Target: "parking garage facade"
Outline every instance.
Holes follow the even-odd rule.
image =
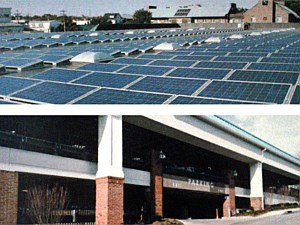
[[[132,224],[140,222],[149,223],[161,218],[219,218],[232,216],[251,207],[256,211],[275,204],[299,202],[299,176],[290,176],[279,170],[275,170],[266,164],[246,160],[233,154],[231,158],[221,152],[226,149],[216,148],[189,135],[182,131],[142,116],[109,116],[71,117],[61,116],[39,117],[1,116],[0,121],[0,141],[1,151],[0,174],[1,178],[0,197],[0,224],[27,224],[34,223],[28,213],[28,192],[31,188],[44,184],[51,186],[59,185],[67,189],[69,194],[69,203],[64,212],[63,222],[94,222],[98,224]],[[259,189],[251,182],[261,176],[264,185],[256,194],[252,189]],[[193,129],[198,129],[199,124],[192,124]],[[214,132],[205,127],[200,128],[212,132]],[[185,117],[199,121],[193,117]],[[259,197],[259,191],[264,194]]]

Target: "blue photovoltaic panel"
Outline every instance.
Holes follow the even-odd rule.
[[[300,64],[300,58],[290,58],[276,57],[272,57],[270,58],[263,58],[261,62],[277,63],[285,63]]]
[[[229,53],[225,52],[207,52],[201,51],[197,51],[192,53],[189,55],[194,56],[198,56],[196,55],[203,56],[223,56]]]
[[[293,104],[300,104],[300,86],[297,86],[293,95],[292,99],[290,103]]]
[[[258,70],[275,71],[283,71],[296,72],[300,72],[300,66],[296,64],[288,64],[270,63],[253,63],[246,69],[253,70]]]
[[[81,71],[62,69],[51,69],[36,75],[32,77],[36,79],[55,81],[64,82],[69,82],[82,76],[90,72],[85,71]]]
[[[297,82],[299,75],[298,73],[284,72],[277,72],[257,71],[250,71],[246,70],[246,71],[241,70],[237,70],[230,76],[229,80],[249,81],[261,82],[276,83],[287,83],[294,84]]]
[[[150,64],[150,65],[161,66],[167,66],[184,67],[189,67],[196,63],[196,61],[186,61],[188,60],[182,61],[176,61],[172,59],[173,60],[157,60],[151,63]]]
[[[219,56],[213,60],[216,61],[220,61],[224,62],[222,61],[235,62],[255,62],[260,58],[258,57],[239,57],[231,56],[233,57],[227,56]]]
[[[98,72],[96,71],[103,72],[113,72],[118,70],[124,67],[124,65],[110,64],[104,64],[90,63],[92,64],[88,64],[83,66],[77,69],[82,70],[88,70]]]
[[[107,73],[94,73],[87,76],[76,81],[75,82],[75,83],[80,84],[93,85],[95,86],[106,87],[121,88],[132,82],[137,79],[141,77],[140,76],[130,75],[126,75]]]
[[[167,93],[174,94],[191,95],[201,87],[207,80],[203,80],[183,79],[173,78],[151,77],[146,77],[129,88],[129,89],[136,90],[151,92]]]
[[[76,102],[76,104],[161,104],[171,97],[171,95],[154,94],[138,92],[129,91],[115,90],[106,89],[102,89]]]
[[[300,58],[300,53],[291,53],[293,54],[285,53],[274,53],[273,52],[272,57],[274,56],[275,57],[281,57],[296,58]]]
[[[25,59],[13,59],[11,60],[5,61],[3,64],[7,67],[13,67],[11,68],[18,67],[23,67],[29,65],[27,66],[32,65],[33,65],[40,62],[39,60]]]
[[[233,52],[228,55],[230,56],[248,56],[261,57],[265,57],[269,54],[268,53],[260,52],[262,53],[258,52]]]
[[[247,63],[229,62],[213,62],[204,61],[200,62],[196,65],[193,67],[204,68],[213,68],[230,69],[243,69],[247,64]]]
[[[45,82],[25,90],[14,95],[12,96],[14,97],[28,100],[46,103],[57,104],[65,104],[81,96],[94,89],[94,88],[82,86],[67,84]]]
[[[197,98],[191,97],[179,96],[170,103],[171,104],[254,104],[250,102],[236,101],[231,101],[219,99],[200,98],[199,97]]]
[[[177,68],[169,74],[166,76],[175,77],[181,77],[192,78],[211,79],[222,79],[232,70],[214,69],[203,69],[185,68]]]
[[[199,95],[201,97],[206,97],[226,99],[240,100],[249,101],[261,102],[282,104],[283,103],[288,92],[290,87],[290,85],[258,83],[236,82],[226,81],[214,81],[208,85]]]
[[[61,55],[47,55],[40,57],[41,60],[45,62],[52,63],[57,63],[70,60],[72,57],[73,56]]]
[[[159,53],[158,54],[158,55],[162,54],[163,55],[173,55],[171,56],[178,55],[187,55],[192,54],[190,53],[194,51],[173,51],[167,52],[169,51],[164,51]]]
[[[0,94],[3,95],[8,95],[15,92],[30,86],[38,82],[33,80],[19,78],[5,77],[1,76],[3,77],[0,77]]]
[[[148,75],[161,76],[163,75],[172,69],[171,67],[164,67],[146,66],[129,66],[118,72],[120,73],[135,74]]]
[[[176,56],[171,60],[194,60],[198,61],[203,60],[207,61],[211,60],[214,56]]]
[[[16,103],[4,101],[2,100],[0,100],[0,104],[16,104]]]
[[[131,58],[119,58],[115,60],[111,63],[125,64],[138,65],[145,65],[153,61],[154,60],[147,59]]]
[[[157,55],[149,54],[146,54],[138,56],[138,58],[151,59],[170,59],[175,56],[171,55],[163,55],[161,54]]]

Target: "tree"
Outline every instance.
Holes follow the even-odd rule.
[[[286,6],[294,11],[299,15],[300,15],[300,3],[299,1],[295,2],[297,1],[292,2],[294,1],[288,2],[287,0],[286,5]]]
[[[146,10],[142,9],[135,11],[134,15],[133,16],[133,20],[135,23],[142,24],[149,24],[151,22],[152,14],[152,13]]]
[[[64,188],[57,185],[50,187],[47,185],[42,185],[40,186],[35,186],[28,190],[27,205],[28,203],[29,216],[33,223],[43,224],[52,223],[57,223],[61,222],[63,214],[58,212],[67,208],[69,197],[68,190]]]

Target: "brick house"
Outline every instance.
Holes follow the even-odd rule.
[[[230,19],[231,12],[236,9],[236,4],[232,4],[227,6],[220,6],[214,7],[197,4],[196,5],[178,6],[162,7],[150,6],[146,9],[152,13],[152,18],[151,23],[180,23],[178,24],[185,23],[229,23]]]
[[[289,8],[285,6],[285,1],[281,0],[259,0],[259,2],[254,6],[246,12],[244,14],[244,22],[247,23],[282,23],[299,22],[300,18],[298,14]]]

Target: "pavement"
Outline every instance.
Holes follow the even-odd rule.
[[[196,219],[180,220],[186,225],[300,225],[300,208],[295,208],[297,209],[290,209],[280,210],[269,212],[259,216],[255,217],[248,216],[240,217],[235,217],[220,219]]]

